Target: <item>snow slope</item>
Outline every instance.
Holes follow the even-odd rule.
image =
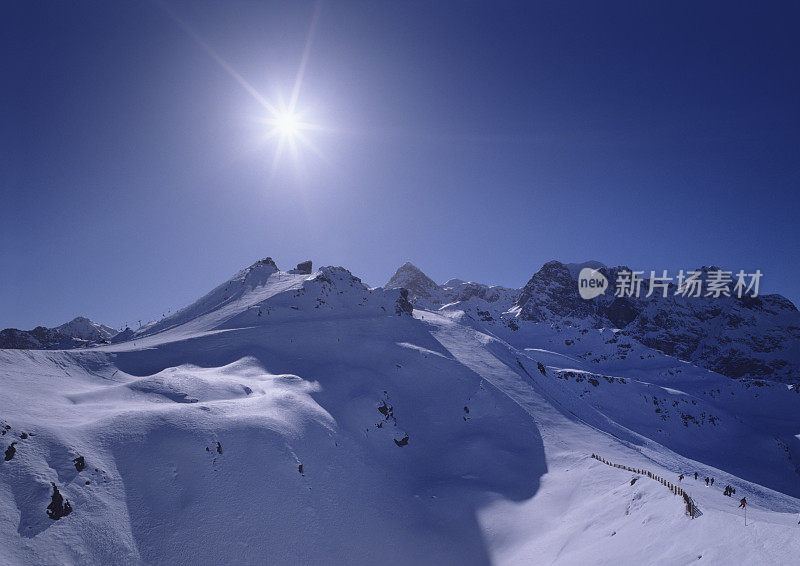
[[[783,383],[735,381],[653,350],[614,331],[521,321],[512,328],[515,291],[450,281],[426,309],[419,299],[412,313],[405,289],[369,288],[343,268],[322,268],[312,274],[279,271],[271,260],[260,260],[188,307],[131,335],[130,341],[77,350],[0,350],[0,450],[14,445],[13,457],[0,463],[0,556],[8,564],[532,564],[662,564],[699,563],[788,564],[800,553],[798,476],[793,463],[799,458],[800,394]],[[703,515],[693,520],[686,516],[681,499],[656,482],[604,465],[589,457],[592,453],[669,477],[696,471],[716,478],[714,487],[684,479]],[[55,484],[73,511],[56,521],[46,517]],[[748,499],[748,527],[734,499],[721,495],[727,483]]]

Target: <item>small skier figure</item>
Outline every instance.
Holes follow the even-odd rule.
[[[747,504],[746,498],[744,496],[740,501],[739,509],[740,508],[746,508]]]
[[[683,480],[684,479],[684,475],[682,474],[681,473],[678,477],[679,482]]]
[[[698,472],[695,472],[694,475],[694,479],[697,480],[698,478]]]
[[[706,477],[705,480],[705,482],[707,486],[709,485],[709,481],[710,481],[708,477]]]
[[[714,478],[712,477],[710,480],[710,485],[713,486],[714,482]]]

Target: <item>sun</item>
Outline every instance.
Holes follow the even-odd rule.
[[[322,131],[319,126],[308,121],[304,110],[296,110],[294,104],[285,105],[281,104],[274,105],[270,104],[268,108],[270,114],[257,120],[266,127],[264,131],[264,141],[268,141],[274,148],[270,177],[275,174],[281,157],[285,152],[289,153],[297,168],[299,168],[299,161],[302,150],[309,150],[320,156],[319,150],[313,144],[309,134],[315,131]]]
[[[292,138],[298,135],[302,129],[300,119],[296,114],[289,112],[282,112],[275,115],[273,119],[273,124],[276,131],[281,137],[288,138]]]

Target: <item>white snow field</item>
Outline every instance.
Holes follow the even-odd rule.
[[[783,383],[733,380],[651,350],[608,329],[561,328],[523,321],[516,332],[469,317],[475,298],[409,314],[403,290],[367,287],[343,268],[323,268],[311,274],[278,271],[272,263],[261,260],[192,305],[140,331],[128,342],[74,350],[0,350],[0,452],[13,447],[11,458],[0,462],[0,564],[576,564],[722,564],[784,565],[800,563],[800,480],[791,456],[800,457],[800,393]],[[679,484],[691,493],[701,513],[690,519],[682,499],[656,481],[593,460],[593,452],[618,464],[647,469]],[[47,516],[54,483],[72,511],[56,520]],[[566,340],[605,357],[598,362],[574,354]],[[747,497],[747,524],[737,501]],[[734,498],[722,495],[726,484],[736,488]]]

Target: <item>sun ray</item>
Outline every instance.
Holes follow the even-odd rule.
[[[319,16],[321,6],[321,2],[317,2],[314,11],[307,35],[306,41],[291,96],[288,108],[290,112],[294,112],[296,106],[305,72]]]
[[[279,92],[275,105],[268,100],[218,53],[190,24],[183,19],[163,0],[154,0],[155,4],[238,84],[268,112],[269,118],[263,121],[271,128],[267,133],[266,140],[275,140],[274,154],[270,170],[270,180],[275,176],[281,157],[288,151],[291,155],[295,167],[299,169],[300,153],[300,145],[310,148],[315,155],[322,156],[321,152],[309,142],[304,134],[309,131],[322,130],[322,128],[306,121],[302,112],[298,112],[297,107],[321,11],[321,1],[315,4],[298,68],[289,100],[287,105]]]
[[[164,2],[159,0],[155,0],[156,5],[171,19],[217,63],[230,76],[247,92],[258,102],[269,111],[274,113],[278,110],[265,98],[220,55],[186,22]]]

